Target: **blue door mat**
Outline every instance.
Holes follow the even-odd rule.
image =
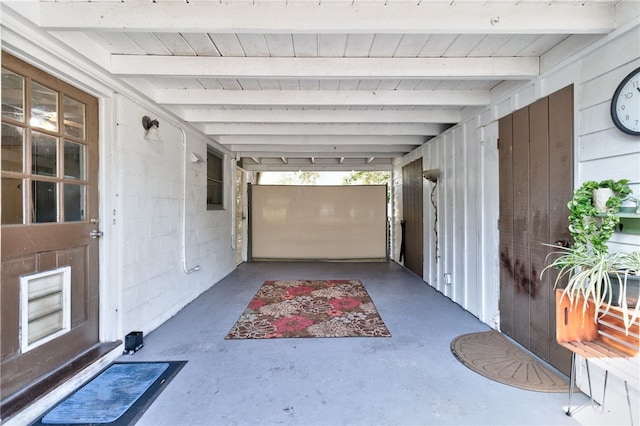
[[[135,423],[184,365],[187,361],[160,361],[156,362],[117,362],[110,365],[76,391],[59,403],[33,424],[38,426],[51,425],[111,425],[115,426],[128,425]]]

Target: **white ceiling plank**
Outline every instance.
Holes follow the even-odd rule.
[[[291,34],[264,34],[269,51],[271,57],[293,57],[294,55],[293,40]]]
[[[141,54],[145,51],[138,45],[125,33],[101,33],[97,35],[103,39],[111,52],[126,54]]]
[[[379,90],[397,90],[401,80],[395,79],[385,79],[380,81],[380,83],[378,87]]]
[[[237,79],[233,78],[219,78],[218,81],[224,90],[229,91],[242,91],[242,87]]]
[[[258,79],[240,79],[242,80],[238,80],[238,82],[243,90],[261,90],[261,88],[260,83]]]
[[[346,48],[347,38],[347,34],[331,34],[323,33],[319,35],[319,56],[326,57],[343,57]]]
[[[326,123],[458,123],[461,118],[460,112],[452,110],[430,110],[426,111],[416,110],[411,111],[391,110],[382,110],[353,111],[349,112],[329,110],[302,110],[294,111],[281,109],[277,110],[247,111],[248,110],[223,111],[216,109],[204,109],[182,108],[181,117],[188,122],[214,122],[223,123],[227,122],[242,123]]]
[[[354,79],[347,79],[345,80],[339,80],[339,90],[357,90],[360,82],[360,80]]]
[[[212,78],[200,78],[196,80],[201,84],[204,89],[211,90],[222,90],[223,88],[218,79]]]
[[[498,49],[507,42],[510,37],[498,34],[489,34],[484,37],[482,41],[469,52],[468,57],[480,57],[493,56]],[[516,36],[510,36],[513,37],[518,37]]]
[[[246,56],[240,42],[235,34],[225,34],[215,33],[217,34],[210,33],[209,36],[213,43],[215,47],[219,52],[221,56],[230,57],[242,57]]]
[[[349,34],[347,40],[344,56],[351,58],[361,58],[368,57],[372,44],[374,38],[374,34]]]
[[[282,79],[278,80],[280,87],[281,90],[298,90],[300,89],[299,80],[285,79]]]
[[[299,80],[300,89],[303,90],[319,90],[320,86],[318,80],[308,79],[301,79],[303,80]]]
[[[171,53],[166,46],[152,33],[137,33],[133,32],[131,33],[127,33],[127,35],[134,43],[140,47],[141,51],[146,54],[159,55],[166,55]],[[104,36],[108,36],[108,33],[100,33]]]
[[[318,57],[319,44],[318,35],[314,34],[292,34],[294,50],[294,56],[299,57]]]
[[[439,134],[448,127],[441,124],[418,124],[414,123],[404,124],[390,123],[384,124],[372,123],[362,124],[358,123],[318,124],[281,123],[275,124],[253,123],[213,123],[196,125],[206,134],[211,135],[326,135],[361,135],[368,136],[375,135],[390,136],[395,135],[408,136],[434,136]]]
[[[380,84],[380,80],[375,80],[367,79],[365,80],[359,80],[359,83],[357,87],[357,90],[369,90],[374,91],[378,89]]]
[[[169,51],[172,55],[181,56],[188,56],[195,55],[195,53],[191,47],[179,33],[157,32],[159,33],[154,33],[158,39]]]
[[[237,34],[238,39],[246,56],[257,57],[266,57],[270,56],[268,47],[267,43],[263,34]]]
[[[380,3],[314,2],[208,2],[40,2],[39,26],[52,30],[74,29],[83,31],[93,28],[109,31],[159,31],[226,33],[278,33],[287,27],[291,33],[360,33],[415,34],[432,33],[436,34],[527,33],[601,33],[613,30],[615,23],[615,9],[613,3],[549,2],[452,2],[448,1]],[[545,19],[531,19],[537,15]]]
[[[456,34],[433,34],[425,44],[420,52],[418,56],[421,57],[438,57],[443,56],[449,47],[454,42],[456,38]]]
[[[208,34],[204,33],[183,33],[182,36],[197,56],[211,56],[215,57],[220,56],[220,53],[215,46]]]
[[[480,106],[487,105],[490,101],[490,92],[485,90],[448,90],[440,91],[436,90],[408,91],[395,90],[370,92],[366,91],[318,90],[296,90],[292,91],[270,90],[259,90],[255,91],[241,90],[158,90],[153,98],[160,104],[182,104],[205,105],[211,104],[234,105],[323,105],[330,106],[339,105],[459,105]]]
[[[541,56],[563,41],[568,35],[542,35],[538,37],[524,48],[517,53],[518,55],[533,56]]]
[[[475,34],[471,35],[466,34],[462,34],[457,36],[453,42],[449,46],[442,56],[447,57],[467,57],[470,53],[478,44],[482,42],[484,35],[479,35]]]
[[[417,57],[423,49],[426,43],[431,36],[427,34],[403,34],[402,38],[395,52],[394,57]]]
[[[265,91],[279,91],[281,88],[279,81],[280,80],[274,79],[259,79],[258,81],[262,90]]]
[[[529,34],[531,35],[520,35],[516,37],[512,37],[495,52],[495,56],[508,57],[515,56],[527,46],[534,42],[539,35]]]
[[[370,51],[370,57],[392,57],[396,51],[399,44],[402,39],[402,34],[376,34],[372,43]]]
[[[117,75],[149,75],[237,78],[422,78],[439,78],[444,79],[467,78],[506,79],[522,79],[534,77],[539,74],[539,59],[535,57],[483,58],[248,58],[226,57],[183,57],[165,56],[111,55],[111,72]]]
[[[138,82],[135,87],[141,89],[143,81],[148,81],[152,87],[168,89],[177,89],[182,90],[186,89],[191,90],[198,90],[203,89],[202,85],[197,79],[187,78],[179,78],[157,77],[146,79],[138,79],[137,78]]]

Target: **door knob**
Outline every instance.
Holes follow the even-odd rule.
[[[568,248],[570,247],[570,245],[569,241],[565,239],[562,239],[555,242],[555,245],[559,247]]]
[[[95,239],[96,238],[102,237],[105,234],[101,231],[97,230],[92,230],[90,233],[90,237]]]

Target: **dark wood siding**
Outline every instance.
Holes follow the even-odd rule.
[[[405,222],[405,239],[404,244],[405,250],[404,261],[404,265],[409,269],[421,277],[423,276],[423,192],[422,159],[419,159],[403,167],[403,184],[402,188],[403,200],[403,219]]]
[[[552,250],[546,245],[568,237],[567,222],[568,211],[566,205],[572,194],[573,156],[573,89],[571,85],[500,120],[499,126],[500,178],[500,255],[501,259],[500,308],[502,331],[530,350],[562,371],[568,372],[569,354],[555,343],[555,300],[553,292],[554,275],[550,274],[540,277],[547,254]]]

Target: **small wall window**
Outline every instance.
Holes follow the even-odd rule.
[[[207,154],[207,210],[220,210],[224,208],[223,202],[224,186],[224,168],[223,155],[208,147]]]
[[[57,269],[20,277],[21,321],[21,348],[23,353],[43,344],[69,331],[71,319],[70,298],[70,284],[71,268],[68,266]]]

